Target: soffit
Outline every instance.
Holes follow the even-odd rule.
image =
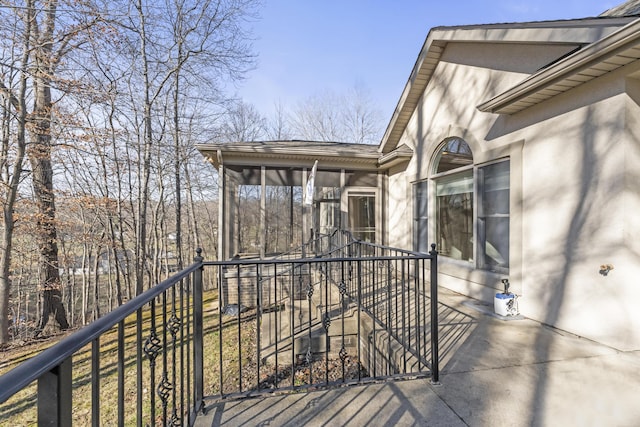
[[[593,42],[629,23],[634,18],[590,18],[562,21],[551,21],[513,24],[497,24],[451,27],[439,27],[431,30],[418,57],[380,144],[379,151],[387,153],[395,149],[425,90],[447,44],[454,42],[503,43],[530,43],[551,44],[555,43],[585,45]]]
[[[267,142],[241,142],[217,144],[197,144],[196,147],[216,168],[222,165],[283,167],[296,166],[300,167],[311,166],[316,159],[325,166],[339,168],[362,169],[377,169],[379,155],[375,145],[303,141],[269,141]]]
[[[408,147],[403,145],[388,153],[380,154],[376,145],[305,141],[269,141],[267,142],[241,142],[217,144],[197,144],[196,147],[205,157],[211,163],[217,168],[221,165],[244,166],[291,167],[297,167],[312,166],[315,159],[325,168],[361,170],[385,170],[410,160],[414,152]]]
[[[529,77],[519,84],[486,102],[478,106],[479,111],[504,114],[513,114],[535,105],[640,59],[640,18],[636,20],[603,39],[598,41]]]

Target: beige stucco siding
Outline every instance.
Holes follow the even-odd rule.
[[[398,230],[389,243],[411,248],[411,182],[428,177],[433,152],[447,136],[463,137],[472,148],[476,164],[507,157],[511,158],[510,279],[520,297],[520,308],[524,315],[621,349],[640,349],[640,310],[636,309],[640,296],[640,190],[639,106],[640,84],[626,78],[637,65],[618,70],[512,116],[504,116],[479,112],[475,106],[524,78],[510,52],[503,67],[481,59],[501,46],[489,46],[480,51],[472,42],[448,47],[406,129],[401,141],[414,149],[415,153],[405,172],[390,176],[390,189],[396,187],[407,196],[406,211],[389,213],[389,230]],[[491,301],[502,276],[474,269],[470,263],[454,262],[442,257],[440,283],[462,293]],[[532,47],[522,53],[522,61],[541,62]],[[615,268],[605,276],[599,272],[602,264],[611,264]],[[434,221],[430,221],[430,236],[435,235]]]
[[[388,232],[389,245],[393,247],[412,249],[412,214],[411,191],[411,186],[405,178],[404,173],[390,173],[389,178],[389,186],[388,205],[387,209],[390,226]]]
[[[632,78],[628,78],[626,82],[626,89],[629,97],[626,102],[625,119],[626,117],[625,139],[621,142],[624,146],[624,161],[625,179],[624,198],[625,220],[623,229],[625,242],[630,254],[640,255],[640,72],[636,72]],[[640,275],[636,275],[637,283],[640,288]],[[636,264],[640,264],[635,258]]]
[[[625,94],[620,95],[574,110],[530,127],[523,152],[523,191],[524,209],[523,232],[523,313],[528,316],[596,340],[609,343],[619,348],[625,345],[621,330],[631,321],[639,326],[638,319],[625,319],[615,307],[625,303],[615,290],[625,282],[622,276],[614,272],[605,277],[599,273],[601,264],[622,264],[619,254],[624,252],[623,226],[625,213],[623,196],[624,176],[624,128],[618,118],[624,116]]]

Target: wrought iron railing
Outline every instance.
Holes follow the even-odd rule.
[[[240,260],[224,263],[206,262],[205,267],[217,268],[221,293],[218,310],[220,328],[217,346],[205,346],[216,350],[210,355],[217,365],[218,378],[210,385],[209,394],[219,399],[234,395],[249,395],[262,392],[334,385],[341,383],[396,376],[431,376],[433,382],[439,381],[437,313],[437,253],[433,247],[430,254],[417,253],[353,240],[348,233],[338,232],[321,238],[314,242],[316,255],[298,259]],[[234,342],[234,347],[223,351],[223,342]],[[232,341],[229,334],[236,334]]]
[[[437,251],[423,254],[355,241],[347,234],[340,232],[317,239],[313,255],[298,259],[236,260],[224,262],[204,262],[199,253],[193,265],[144,293],[0,377],[0,420],[8,420],[27,405],[37,407],[38,424],[43,424],[191,425],[208,398],[217,399],[283,390],[305,389],[398,376],[429,376],[433,382],[439,381],[437,311]],[[203,274],[217,278],[218,288],[209,301],[202,288]],[[36,391],[28,390],[34,380]]]
[[[199,251],[194,264],[26,361],[0,377],[0,404],[0,422],[33,424],[63,426],[78,425],[190,425],[195,418],[195,414],[203,403],[203,327],[202,278],[203,266]],[[34,408],[35,414],[23,414]]]

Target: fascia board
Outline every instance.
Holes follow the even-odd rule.
[[[544,89],[548,86],[588,68],[640,42],[640,18],[604,38],[591,44],[583,49],[547,68],[527,78],[517,85],[495,97],[481,104],[477,107],[481,112],[498,113],[510,104]]]
[[[420,96],[414,96],[416,91],[424,91],[429,82],[432,73],[422,71],[425,66],[434,70],[439,61],[440,55],[447,43],[457,42],[502,43],[537,43],[552,44],[556,43],[581,45],[591,43],[615,32],[622,26],[627,25],[636,18],[591,18],[585,19],[506,24],[494,24],[448,27],[434,27],[429,32],[408,79],[380,143],[378,151],[382,153],[387,153],[395,149],[408,122],[408,118],[415,107],[414,102],[408,103],[409,98],[418,100]],[[423,79],[421,83],[417,84],[418,75]],[[412,110],[407,112],[407,106]]]

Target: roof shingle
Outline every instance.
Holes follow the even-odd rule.
[[[607,10],[598,16],[605,17],[620,17],[640,15],[640,0],[630,0],[626,2]]]

